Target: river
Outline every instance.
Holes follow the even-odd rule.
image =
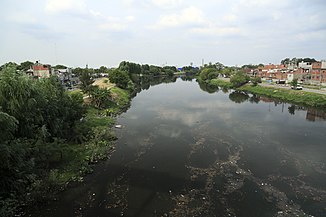
[[[116,120],[124,128],[115,130],[118,138],[115,151],[108,160],[97,165],[93,173],[85,178],[85,182],[71,188],[59,195],[58,201],[53,202],[36,212],[36,216],[68,217],[73,216],[137,216],[141,217],[154,216],[236,216],[240,217],[289,216],[326,216],[326,116],[325,112],[274,101],[268,98],[241,93],[230,90],[216,90],[199,84],[194,80],[187,81],[179,78],[174,82],[145,87],[132,100],[130,109]]]

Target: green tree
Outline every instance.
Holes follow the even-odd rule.
[[[52,68],[57,69],[67,69],[68,67],[64,65],[60,64],[57,65]]]
[[[26,71],[30,69],[31,69],[31,67],[35,64],[33,62],[29,61],[24,61],[26,62],[22,62],[17,68],[17,69],[22,71]]]
[[[118,69],[115,70],[114,70],[109,74],[109,78],[110,82],[114,83],[119,87],[125,89],[128,87],[128,82],[129,84],[130,79],[127,72],[126,71],[122,71]]]
[[[297,87],[298,85],[298,79],[296,78],[292,80],[290,84],[292,85],[290,86]]]
[[[249,81],[250,80],[249,76],[244,73],[245,72],[238,71],[236,74],[231,77],[230,81],[234,87],[239,87],[243,85]]]
[[[206,80],[210,80],[217,77],[218,75],[218,73],[216,69],[214,68],[206,68],[202,69],[199,75],[201,79],[205,81]]]
[[[89,93],[91,91],[92,85],[94,81],[93,77],[91,76],[93,75],[90,69],[84,69],[79,73],[81,73],[79,77],[81,83],[80,86],[81,90],[85,93]]]
[[[250,79],[252,83],[253,86],[257,86],[259,82],[260,84],[262,82],[261,77],[255,77]]]
[[[112,99],[111,94],[109,90],[105,88],[99,88],[98,86],[94,86],[94,87],[91,92],[90,95],[92,103],[94,106],[100,109],[106,108],[106,106],[107,102],[112,101]]]
[[[8,114],[0,111],[0,141],[6,141],[14,137],[14,134],[17,129],[18,125],[18,122],[15,117],[11,116]]]

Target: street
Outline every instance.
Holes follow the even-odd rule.
[[[271,84],[265,83],[261,83],[258,85],[266,87],[270,87],[284,89],[291,89],[290,85],[288,83],[286,86],[283,84]],[[296,90],[299,91],[309,92],[313,93],[322,94],[326,95],[326,90],[320,90],[305,88],[304,84],[303,86],[302,84],[303,90]]]

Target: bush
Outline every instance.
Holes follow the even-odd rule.
[[[236,88],[241,86],[247,83],[250,79],[248,75],[247,75],[243,72],[240,71],[235,74],[235,75],[231,77],[230,81],[235,88],[236,86]]]
[[[253,77],[255,78],[251,78],[251,81],[253,86],[257,86],[259,82],[260,84],[262,81],[260,77]]]
[[[113,70],[109,75],[109,78],[110,82],[114,83],[119,87],[125,89],[128,87],[128,84],[130,80],[128,73],[125,71],[121,71],[123,70],[115,69],[117,70]]]

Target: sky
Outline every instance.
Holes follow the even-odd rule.
[[[191,63],[196,66],[210,62],[214,63],[219,62],[229,66],[249,64],[267,63],[278,63],[286,57],[311,57],[319,60],[326,59],[326,0],[176,0],[0,0],[0,65],[12,61],[18,63],[29,60],[55,65],[62,64],[72,67],[83,67],[87,64],[91,67],[95,68],[100,66],[115,67],[123,60],[144,64],[185,66]]]

